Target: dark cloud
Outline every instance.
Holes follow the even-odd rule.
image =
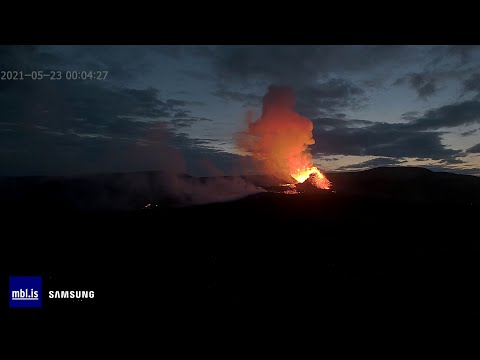
[[[399,165],[405,162],[404,158],[414,158],[418,161],[437,160],[438,164],[434,166],[435,170],[451,171],[460,173],[479,174],[480,169],[451,168],[450,165],[463,165],[467,163],[462,158],[467,154],[463,151],[451,149],[442,144],[442,132],[426,131],[419,131],[408,124],[400,124],[378,123],[361,120],[352,120],[328,118],[319,118],[314,120],[314,132],[316,143],[312,148],[312,152],[317,155],[334,155],[377,156],[379,157],[357,164],[344,166],[339,170],[354,170],[382,166],[392,166]],[[480,144],[470,148],[467,152],[480,152]]]
[[[193,79],[199,80],[202,81],[211,81],[215,80],[215,78],[212,74],[201,71],[195,70],[183,70],[182,73]]]
[[[475,63],[469,64],[471,57],[480,47],[476,46],[349,46],[336,45],[318,46],[286,45],[278,46],[232,46],[198,47],[197,53],[201,53],[211,61],[221,84],[238,84],[254,86],[265,86],[271,83],[292,85],[297,90],[314,85],[318,82],[340,74],[346,78],[353,73],[364,75],[368,73],[368,78],[359,79],[358,84],[367,88],[381,88],[387,78],[382,71],[375,72],[380,69],[408,68],[412,65],[425,64],[424,70],[414,73],[410,72],[397,80],[396,84],[405,84],[415,90],[419,98],[425,100],[434,95],[440,90],[440,83],[446,80],[461,80],[480,67]],[[461,59],[461,64],[456,63],[452,64],[452,57]]]
[[[166,124],[174,124],[173,128],[189,126],[197,121],[208,121],[209,119],[192,116],[188,107],[199,103],[172,98],[161,99],[159,91],[153,88],[137,89],[115,86],[107,82],[89,81],[69,81],[64,79],[57,81],[44,80],[40,81],[25,80],[0,83],[0,105],[2,122],[0,128],[0,167],[2,175],[62,174],[86,172],[124,171],[159,169],[165,165],[174,148],[179,148],[186,154],[185,163],[202,156],[223,159],[225,154],[210,146],[208,142],[175,133]],[[34,64],[45,57],[36,47],[8,48],[0,55],[0,64],[7,64],[21,58],[25,64]]]
[[[479,93],[480,93],[480,73],[473,73],[468,79],[464,80],[463,85],[464,91],[473,91]]]
[[[169,99],[165,101],[166,106],[167,106],[172,109],[176,107],[181,107],[193,104],[197,104],[197,102],[192,102],[183,100],[173,99]]]
[[[50,134],[32,129],[23,129],[15,134],[14,138],[5,136],[0,131],[0,175],[68,175],[72,174],[156,170],[168,170],[176,173],[183,172],[207,175],[206,170],[199,165],[203,160],[208,159],[217,165],[219,169],[229,172],[243,159],[239,156],[225,153],[210,146],[210,141],[202,139],[193,139],[182,133],[173,133],[161,124],[157,124],[153,127],[146,127],[140,137],[120,138],[109,138],[94,136],[86,136],[70,133]]]
[[[63,57],[50,53],[37,46],[27,45],[16,46],[8,45],[2,45],[0,48],[0,64],[3,70],[13,70],[22,71],[42,70],[44,66],[50,66],[64,63]]]
[[[94,133],[112,137],[127,136],[138,136],[138,130],[143,129],[148,121],[168,121],[177,115],[188,115],[189,111],[184,108],[190,104],[186,101],[175,99],[160,100],[156,89],[150,88],[141,90],[111,87],[103,86],[95,82],[75,82],[62,80],[60,81],[40,81],[36,82],[20,81],[5,89],[0,89],[0,107],[2,111],[2,117],[7,121],[26,126],[31,126],[35,125],[44,126],[50,131],[64,132],[70,129],[80,133]]]
[[[444,46],[437,45],[429,47],[423,58],[427,61],[427,68],[431,69],[438,68],[443,68],[459,69],[468,65],[475,63],[474,58],[480,48],[478,45],[452,45]]]
[[[480,50],[480,46],[476,45],[449,45],[447,48],[447,54],[451,55],[458,56],[461,62],[462,63],[466,63],[470,60],[473,53]]]
[[[260,105],[262,100],[262,96],[256,95],[258,94],[239,92],[241,91],[237,91],[222,89],[217,89],[216,91],[212,92],[212,96],[213,95],[222,99],[226,101],[236,101],[242,103],[246,106],[256,106]]]
[[[342,79],[334,78],[326,81],[303,86],[297,89],[296,94],[296,107],[298,111],[307,116],[312,117],[322,115],[334,115],[343,116],[337,111],[346,109],[357,109],[361,107],[366,100],[365,91],[352,82]],[[243,103],[246,106],[257,106],[261,103],[262,97],[256,94],[232,90],[228,90],[223,86],[212,93],[213,95],[228,101],[235,101]]]
[[[265,88],[269,84],[285,84],[293,87],[297,94],[298,108],[301,112],[309,116],[332,115],[332,111],[337,111],[341,109],[356,109],[366,101],[366,93],[359,85],[338,77],[332,79],[333,74],[338,73],[359,72],[374,69],[386,63],[408,62],[413,58],[418,48],[405,46],[274,46],[220,46],[207,49],[206,55],[212,62],[217,78],[218,86],[223,88],[234,85],[261,87]],[[381,80],[373,79],[364,85],[370,87],[374,84],[381,84]],[[223,95],[238,98],[240,94],[227,94]]]
[[[334,72],[355,71],[370,69],[388,61],[398,61],[407,60],[412,54],[412,48],[405,46],[301,46],[265,46],[223,46],[210,49],[209,55],[213,60],[219,75],[223,80],[244,82],[261,80],[270,83],[285,83],[294,85],[314,82],[326,74]]]
[[[122,132],[114,131],[118,136],[109,136],[93,133],[83,133],[72,130],[60,131],[52,131],[41,128],[23,126],[12,134],[7,134],[0,131],[0,175],[58,175],[100,172],[136,171],[145,170],[158,170],[167,169],[171,171],[187,172],[206,175],[205,171],[196,163],[206,159],[211,161],[224,171],[228,172],[240,161],[242,157],[226,153],[211,146],[211,139],[193,139],[183,133],[175,133],[171,131],[162,123],[150,123],[130,121],[123,124]]]
[[[166,62],[173,62],[180,63],[187,68],[178,69],[179,74],[183,74],[201,81],[214,81],[216,76],[195,68],[190,68],[188,63],[191,58],[212,60],[213,51],[210,46],[166,45],[124,45],[120,46],[112,45],[83,45],[63,46],[36,46],[38,50],[55,57],[57,61],[53,64],[51,60],[46,63],[54,65],[55,69],[72,70],[87,69],[107,71],[109,79],[122,82],[136,79],[139,76],[153,73]]]
[[[120,46],[110,45],[74,45],[70,46],[63,45],[59,46],[4,46],[0,48],[0,63],[13,65],[6,69],[41,70],[79,70],[108,71],[108,78],[120,81],[133,80],[138,76],[147,74],[155,70],[163,59],[177,61],[200,53],[197,46],[156,45],[152,46],[142,45],[124,45]],[[1,55],[2,52],[9,55]]]
[[[108,78],[122,81],[135,79],[138,75],[146,74],[155,69],[158,65],[159,54],[176,60],[183,56],[186,52],[183,46],[151,46],[129,45],[118,46],[110,45],[76,45],[74,46],[54,46],[47,48],[50,52],[62,58],[63,62],[56,64],[56,68],[76,70],[81,69],[88,69],[104,71],[108,71]]]
[[[472,147],[466,150],[466,152],[473,153],[480,153],[480,143],[476,145],[475,145]]]
[[[380,157],[381,158],[377,158],[371,159],[361,163],[344,166],[339,168],[339,170],[356,170],[373,168],[377,167],[392,166],[396,166],[401,164],[405,162],[405,160],[402,160],[394,158]]]
[[[315,124],[315,128],[320,128],[326,131],[337,128],[354,128],[367,126],[374,125],[375,122],[367,120],[353,119],[335,118],[329,117],[325,117],[327,118],[323,118],[313,119]]]
[[[202,117],[180,117],[172,119],[171,124],[176,128],[185,128],[190,127],[197,122],[212,121],[212,119],[210,119]]]
[[[411,88],[416,91],[418,97],[423,100],[426,100],[430,97],[436,94],[438,90],[437,80],[434,74],[426,73],[411,73],[413,74],[408,74],[403,77],[398,79],[394,84],[395,85],[407,84]]]
[[[463,164],[465,163],[462,159],[458,158],[451,157],[449,158],[448,158],[440,160],[440,163],[443,164],[453,165],[454,164]],[[463,156],[460,153],[459,157]]]
[[[176,119],[184,118],[190,115],[190,111],[186,110],[182,110],[175,112],[173,117]]]
[[[416,111],[409,111],[402,114],[401,117],[403,120],[410,121],[414,120],[418,118],[420,114],[420,112]]]
[[[326,114],[331,114],[344,109],[359,109],[365,100],[366,102],[365,91],[357,86],[353,83],[342,79],[331,79],[325,82],[306,86],[298,90],[297,95],[297,109],[302,113],[310,117],[318,116],[319,112]]]
[[[438,89],[436,83],[432,80],[426,81],[423,79],[416,77],[413,78],[409,80],[412,87],[416,90],[419,98],[425,100],[436,93]]]
[[[147,48],[148,50],[165,56],[170,57],[176,60],[180,58],[188,52],[189,47],[185,46],[171,45],[157,45],[153,46],[148,46]],[[144,48],[146,47],[141,47]]]
[[[464,137],[474,135],[479,131],[479,129],[475,129],[473,130],[467,131],[460,134],[460,135]]]
[[[419,99],[425,100],[437,94],[442,89],[441,85],[446,85],[451,86],[451,84],[460,82],[463,86],[464,93],[461,96],[467,91],[478,91],[478,75],[476,75],[480,70],[478,62],[465,61],[460,64],[451,61],[451,57],[452,53],[445,51],[449,47],[434,47],[432,52],[437,54],[437,58],[435,59],[420,72],[411,72],[404,75],[393,82],[393,85],[405,85],[412,89],[416,92]]]
[[[330,154],[355,155],[359,156],[366,155],[397,158],[408,157],[415,157],[437,159],[454,157],[462,152],[450,149],[442,144],[441,133],[437,132],[418,131],[407,124],[376,123],[362,120],[344,120],[329,118],[316,118],[314,122],[314,132],[316,143],[312,149],[315,154]]]
[[[429,110],[422,116],[409,123],[409,125],[412,129],[421,130],[434,130],[442,128],[454,127],[464,125],[468,125],[476,123],[480,123],[480,101],[476,100],[467,100],[469,101],[459,102],[452,104]]]

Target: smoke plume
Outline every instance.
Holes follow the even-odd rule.
[[[307,147],[313,145],[315,141],[312,134],[313,124],[311,120],[295,112],[295,97],[293,91],[289,87],[270,86],[268,92],[263,99],[263,110],[261,116],[256,121],[252,121],[251,116],[247,119],[248,129],[238,137],[238,145],[240,149],[251,154],[265,173],[291,183],[293,178],[302,183],[313,173],[320,176],[312,182],[318,182],[318,187],[328,189],[330,185],[328,179],[313,166],[312,157]]]
[[[178,206],[182,206],[197,205],[209,203],[222,202],[236,200],[256,193],[265,192],[265,190],[256,186],[240,177],[218,177],[196,178],[177,175],[175,178],[171,177],[163,177],[165,188]]]

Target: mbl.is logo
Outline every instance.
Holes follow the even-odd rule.
[[[39,276],[10,276],[9,297],[9,304],[10,308],[41,308],[42,304],[42,278]]]

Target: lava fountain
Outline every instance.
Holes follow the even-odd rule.
[[[292,182],[292,178],[298,183],[302,183],[308,180],[316,187],[322,189],[330,189],[332,184],[322,172],[313,164],[309,146],[315,144],[313,136],[313,121],[295,112],[295,97],[293,92],[289,87],[270,86],[268,93],[264,96],[262,115],[255,121],[247,117],[248,129],[239,135],[237,143],[240,149],[252,155],[263,172],[280,179],[288,183]]]
[[[332,184],[324,174],[315,166],[311,166],[303,169],[297,169],[297,172],[290,175],[298,182],[302,183],[309,179],[312,184],[321,189],[330,189]]]

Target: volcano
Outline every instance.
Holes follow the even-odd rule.
[[[301,115],[295,111],[295,98],[293,90],[288,87],[270,86],[268,93],[264,96],[262,114],[254,122],[249,114],[247,118],[247,130],[239,134],[238,141],[238,146],[241,151],[249,153],[256,162],[261,171],[271,176],[286,180],[294,179],[296,183],[302,183],[307,180],[316,187],[322,189],[329,189],[332,185],[325,174],[320,171],[313,163],[309,146],[316,144],[313,135],[313,122],[308,118]]]

